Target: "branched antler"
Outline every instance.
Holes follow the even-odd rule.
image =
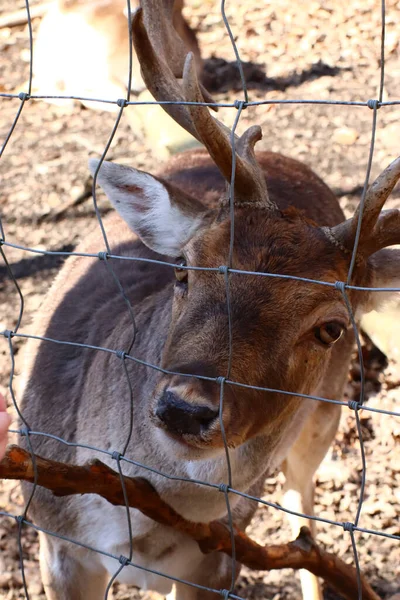
[[[142,75],[148,89],[157,101],[171,103],[162,105],[165,111],[180,125],[206,147],[212,159],[228,183],[231,179],[233,149],[231,143],[231,132],[225,125],[211,115],[207,107],[199,104],[210,100],[198,80],[193,55],[188,53],[178,39],[165,15],[161,18],[155,0],[142,0],[140,9],[135,12],[132,21],[132,30],[134,46],[141,66]],[[276,206],[269,197],[263,171],[255,159],[254,145],[262,136],[261,128],[254,126],[240,137],[235,145],[236,161],[235,196],[236,204],[252,202],[274,211]],[[182,86],[178,83],[177,78],[183,78]],[[196,103],[187,105],[179,104],[185,102]],[[163,31],[160,43],[160,31]]]
[[[366,257],[383,248],[400,243],[400,211],[396,209],[382,211],[386,201],[400,178],[400,156],[383,171],[369,187],[365,197],[360,236],[360,241],[358,249],[360,254]],[[332,228],[331,232],[341,245],[352,251],[355,239],[360,213],[360,206],[358,206],[354,216],[346,221]]]
[[[305,569],[322,578],[348,600],[356,600],[359,596],[355,569],[334,555],[321,549],[312,538],[308,529],[303,527],[297,539],[287,544],[262,546],[253,541],[243,532],[236,530],[234,537],[235,541],[236,559],[251,569],[268,570],[287,568]],[[183,518],[161,498],[151,484],[143,478],[135,477],[124,477],[127,496],[130,507],[137,509],[158,523],[169,526],[189,536],[197,542],[204,553],[215,551],[223,552],[231,556],[232,550],[230,532],[224,524],[218,521],[208,523],[194,523]],[[37,484],[52,491],[57,496],[77,494],[96,493],[114,505],[125,505],[119,474],[98,460],[84,466],[80,466],[61,463],[36,456]],[[34,469],[30,453],[17,446],[11,446],[0,465],[0,478],[21,480],[34,482]],[[377,595],[362,576],[362,600],[380,600]]]

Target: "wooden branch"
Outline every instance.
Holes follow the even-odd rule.
[[[316,544],[307,528],[303,526],[297,539],[287,544],[261,546],[249,538],[243,531],[235,530],[236,559],[251,569],[268,570],[287,568],[306,569],[324,580],[348,600],[358,600],[358,587],[355,569],[334,555],[325,551]],[[207,523],[194,523],[183,518],[161,498],[147,479],[124,477],[128,501],[131,508],[135,508],[158,523],[169,526],[187,535],[196,541],[204,553],[215,551],[223,552],[231,556],[232,550],[230,532],[224,524],[218,521]],[[36,456],[38,484],[50,490],[57,496],[94,493],[98,494],[114,505],[125,505],[119,474],[98,460],[84,466],[61,463]],[[22,480],[34,482],[34,471],[30,453],[17,446],[10,446],[4,459],[0,463],[0,478]],[[366,580],[362,576],[362,600],[380,600]]]
[[[12,27],[24,25],[28,22],[27,10],[25,8],[11,13],[6,13],[0,17],[0,29],[8,27]],[[43,17],[49,8],[53,3],[51,2],[47,2],[36,5],[30,7],[30,15],[31,19],[39,18]]]

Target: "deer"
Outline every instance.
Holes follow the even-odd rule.
[[[39,93],[49,95],[72,94],[112,100],[125,97],[129,81],[129,51],[128,6],[127,0],[53,0],[46,9],[37,33],[34,50],[34,87]],[[194,53],[199,76],[203,67],[200,51],[195,33],[182,15],[184,0],[167,0],[159,6],[165,17],[172,20],[175,29],[187,48]],[[137,58],[133,54],[131,79],[130,83],[131,91],[137,94],[145,89]],[[113,103],[91,102],[83,98],[81,102],[85,107],[111,111],[117,109]],[[131,0],[131,11],[138,7],[138,0]],[[66,102],[63,98],[62,106],[66,106]]]
[[[355,338],[345,294],[357,323],[363,314],[380,306],[391,296],[364,289],[399,286],[400,251],[389,247],[400,242],[400,211],[382,209],[400,176],[400,157],[393,161],[368,189],[364,201],[359,242],[349,289],[335,283],[347,281],[361,209],[346,221],[335,194],[306,164],[280,154],[254,150],[263,133],[255,124],[238,137],[215,117],[205,105],[193,54],[186,52],[168,20],[160,19],[156,1],[144,1],[132,17],[133,38],[145,83],[158,102],[186,102],[162,105],[172,118],[204,146],[172,157],[156,175],[118,164],[91,159],[90,170],[116,210],[103,219],[112,254],[101,252],[97,260],[72,255],[58,274],[33,325],[36,335],[73,344],[28,340],[21,384],[21,410],[31,431],[50,434],[28,436],[33,452],[65,463],[84,464],[97,456],[92,447],[110,451],[103,460],[116,470],[115,458],[122,455],[133,462],[119,461],[124,475],[146,477],[164,500],[185,518],[197,522],[228,521],[225,492],[191,481],[228,484],[233,525],[245,530],[256,510],[256,502],[231,490],[260,498],[266,477],[280,467],[286,478],[282,503],[291,513],[293,533],[313,515],[314,475],[335,437],[342,405],[309,398],[342,399]],[[194,540],[131,509],[131,536],[124,507],[111,506],[101,497],[90,495],[57,498],[39,486],[31,499],[31,484],[23,484],[31,519],[40,529],[40,565],[47,600],[94,600],[104,597],[107,584],[120,565],[111,556],[130,556],[132,564],[119,571],[118,580],[180,600],[212,600],[216,590],[232,590],[232,558],[216,551],[204,556]],[[96,254],[105,243],[96,223],[76,252]],[[322,598],[318,579],[306,571],[300,573],[304,599],[314,600]],[[176,54],[160,47],[159,26],[170,32]],[[102,550],[104,555],[70,543],[68,539]],[[79,345],[115,349],[110,354]],[[125,299],[110,272],[110,267],[124,290]],[[126,299],[133,308],[135,328],[127,306]],[[325,282],[332,285],[319,285],[303,279]],[[231,188],[233,156],[235,179]]]

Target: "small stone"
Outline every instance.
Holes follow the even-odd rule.
[[[51,208],[54,208],[58,206],[60,202],[60,195],[55,192],[51,192],[47,195],[46,202],[47,206]]]
[[[358,138],[359,134],[355,129],[346,127],[340,127],[334,131],[333,136],[333,142],[348,146],[354,144]]]

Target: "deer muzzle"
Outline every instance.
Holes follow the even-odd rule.
[[[219,411],[206,405],[188,403],[172,391],[165,390],[159,399],[155,411],[155,415],[159,421],[162,428],[176,435],[193,435],[198,436],[207,432],[211,426],[218,417]]]

